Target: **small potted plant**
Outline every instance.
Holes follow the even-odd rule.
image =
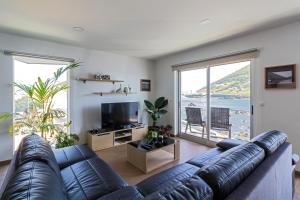
[[[153,127],[156,127],[157,122],[163,115],[167,113],[167,110],[163,109],[168,105],[168,100],[164,97],[160,97],[153,103],[149,102],[151,101],[145,100],[144,99],[145,106],[146,104],[146,109],[145,109],[148,113],[152,119],[153,121]]]

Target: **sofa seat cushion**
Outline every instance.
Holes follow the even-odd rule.
[[[155,192],[147,196],[146,196],[145,200],[213,200],[213,192],[211,188],[199,177],[195,175],[195,176],[190,177],[179,181],[173,184],[168,185],[168,187],[166,187],[162,188]]]
[[[216,157],[207,165],[203,167],[199,170],[198,174],[203,180],[207,182],[209,186],[214,190],[214,199],[223,199],[243,181],[263,160],[265,156],[264,150],[258,146],[252,143],[246,143],[246,144],[233,148]]]
[[[64,191],[64,186],[60,179],[56,175],[55,173],[46,163],[38,161],[32,161],[26,163],[22,165],[16,170],[14,174],[10,179],[2,196],[1,200],[18,200],[22,199],[27,200],[52,200],[57,199],[62,200],[67,199],[66,193]]]
[[[145,196],[150,194],[154,192],[174,184],[179,181],[192,176],[199,170],[199,168],[193,165],[191,165],[187,163],[182,163],[184,164],[181,164],[166,170],[148,178],[138,184],[137,185],[138,190]]]
[[[114,170],[98,157],[94,157],[74,164],[61,170],[62,177],[68,194],[69,199],[85,199],[89,200],[98,198],[102,196],[115,191],[123,187],[128,186],[121,177],[113,171]]]
[[[88,146],[84,145],[74,145],[72,146],[71,146],[59,149],[55,149],[54,152],[55,157],[60,168],[61,169],[62,169],[78,162],[97,156]]]
[[[96,200],[139,200],[144,199],[144,198],[140,192],[135,188],[137,187],[128,186],[106,195],[99,198]]]
[[[221,148],[217,147],[209,150],[196,156],[187,162],[188,163],[196,166],[200,168],[207,164],[216,156],[224,152],[225,150]]]
[[[284,143],[285,143],[287,139],[287,135],[285,133],[275,130],[271,131],[269,131],[261,134],[252,139],[251,141],[265,150],[266,154],[269,155],[273,153],[276,149]]]
[[[216,146],[217,146],[225,150],[227,150],[240,145],[247,143],[247,141],[240,140],[236,139],[225,139],[221,141],[216,144]]]

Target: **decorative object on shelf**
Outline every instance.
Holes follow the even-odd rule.
[[[77,78],[78,81],[83,81],[81,82],[86,83],[86,81],[90,81],[103,82],[111,83],[115,84],[117,82],[125,82],[121,80],[100,80],[102,79],[98,80],[94,78]]]
[[[120,86],[116,91],[116,93],[122,93],[122,84],[120,84]]]
[[[130,85],[128,85],[129,93],[131,93],[132,87],[131,89]]]
[[[129,92],[129,88],[128,87],[124,87],[123,92],[126,94],[130,93]]]
[[[296,88],[296,65],[294,64],[290,64],[292,65],[277,66],[273,67],[269,67],[265,68],[265,88],[268,89],[272,88],[276,89],[280,88],[281,89],[287,88],[285,89],[291,89]]]
[[[101,80],[110,80],[110,75],[101,75]]]
[[[102,80],[101,76],[103,75],[99,74],[95,74],[95,76],[94,76],[96,80]]]
[[[150,92],[151,90],[151,80],[147,79],[141,79],[140,82],[140,90],[142,91],[146,91]]]
[[[164,108],[168,105],[168,100],[164,97],[159,97],[154,103],[154,104],[147,100],[144,100],[144,102],[147,108],[145,109],[149,114],[151,117],[153,121],[153,125],[155,128],[158,119],[160,119],[162,115],[163,115],[167,113],[167,110],[163,109]]]

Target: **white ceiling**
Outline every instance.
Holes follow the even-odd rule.
[[[156,58],[168,54],[226,38],[243,33],[294,21],[300,16],[300,0],[193,0],[47,0],[0,0],[0,31],[4,32],[64,43],[78,46],[144,58]],[[85,32],[76,32],[71,28],[76,26],[83,27]],[[210,23],[202,23],[205,19],[210,19]]]

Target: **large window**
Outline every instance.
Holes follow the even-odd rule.
[[[67,65],[66,63],[59,62],[55,62],[50,60],[38,59],[22,57],[14,57],[14,82],[23,84],[28,85],[32,85],[37,79],[39,76],[43,80],[53,77],[53,73],[58,69]],[[14,112],[19,113],[26,112],[30,105],[30,102],[24,93],[19,90],[15,87],[14,94]],[[53,106],[64,111],[66,113],[68,113],[68,92],[61,92],[55,97]],[[59,83],[68,82],[68,73],[64,73],[57,82]],[[24,136],[20,135],[15,135],[14,140],[14,146],[15,148],[19,145],[20,139]],[[67,117],[60,119],[60,121],[54,123],[64,124],[68,121]]]
[[[179,126],[182,133],[189,134],[212,140],[217,141],[227,138],[233,138],[245,140],[249,140],[251,133],[251,98],[250,75],[250,61],[236,63],[216,66],[204,67],[199,69],[185,70],[187,71],[181,70],[179,72],[180,79],[179,102],[180,109]]]

